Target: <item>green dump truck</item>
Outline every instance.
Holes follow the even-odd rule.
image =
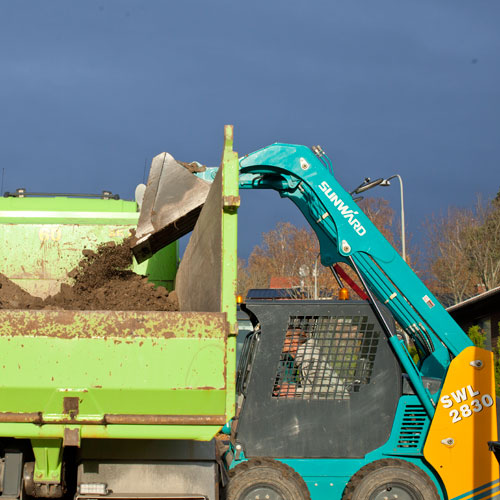
[[[182,312],[23,310],[0,310],[0,498],[42,497],[55,498],[68,494],[91,499],[104,492],[117,498],[162,496],[167,491],[176,498],[205,498],[199,494],[204,490],[211,499],[217,498],[218,476],[213,437],[234,414],[234,397],[236,309],[236,209],[220,204],[224,195],[238,195],[238,160],[227,144],[224,168],[215,182],[204,214],[178,271],[177,285]],[[75,199],[65,196],[30,197],[22,193],[0,199],[0,231],[2,242],[0,271],[30,293],[43,297],[55,292],[81,258],[82,247],[94,248],[99,242],[122,239],[138,223],[137,203],[111,199]],[[154,282],[172,288],[177,265],[177,246],[175,242],[135,268]]]

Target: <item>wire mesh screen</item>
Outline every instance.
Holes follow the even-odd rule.
[[[375,327],[374,323],[370,323],[367,316],[290,316],[276,375],[273,397],[279,398],[326,399],[349,399],[351,393],[359,391],[360,385],[369,383],[373,369],[380,333]]]

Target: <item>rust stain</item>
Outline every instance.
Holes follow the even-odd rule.
[[[241,203],[240,196],[236,195],[227,195],[223,197],[223,207],[229,209],[235,209],[240,206]]]
[[[4,310],[3,315],[3,324],[0,328],[0,337],[28,336],[33,337],[52,337],[65,339],[78,338],[90,338],[111,339],[115,342],[119,339],[128,338],[132,343],[134,338],[157,338],[170,339],[180,337],[191,337],[214,338],[219,337],[221,332],[227,329],[225,315],[218,313],[177,312],[123,311],[55,311],[51,310],[31,311],[12,311]]]
[[[80,401],[79,397],[64,397],[63,400],[63,413],[69,415],[71,419],[75,419],[78,415],[79,411],[79,407]]]
[[[80,431],[78,428],[72,429],[65,428],[64,430],[64,434],[63,445],[66,446],[72,446],[79,447],[80,445]]]
[[[42,412],[24,413],[0,412],[0,422],[5,423],[32,423],[40,426],[43,422]]]
[[[47,421],[43,419],[43,412],[31,413],[0,413],[0,423],[31,423],[37,425],[63,424],[80,425],[137,425],[223,425],[227,422],[225,415],[153,415],[131,414],[106,414],[103,418],[98,420],[74,419],[60,419]]]
[[[104,418],[107,424],[135,424],[158,425],[224,425],[226,420],[225,415],[105,415]]]

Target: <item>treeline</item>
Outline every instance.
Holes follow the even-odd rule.
[[[409,247],[407,260],[410,265],[445,306],[454,304],[483,291],[487,291],[500,285],[500,191],[494,199],[485,202],[478,199],[472,208],[450,208],[446,214],[433,217],[426,221],[426,250]],[[286,278],[281,282],[300,289],[304,297],[313,298],[315,292],[323,294],[330,289],[334,295],[339,288],[330,270],[321,266],[319,255],[319,243],[311,228],[299,228],[289,223],[278,223],[275,229],[263,234],[261,244],[256,246],[247,261],[239,260],[238,286],[240,294],[245,295],[249,288],[268,288],[271,278]],[[360,201],[360,207],[391,243],[399,250],[400,244],[400,228],[394,222],[394,214],[385,199],[369,199]]]
[[[320,250],[317,237],[310,227],[304,228],[299,228],[292,224],[282,222],[277,224],[276,228],[262,235],[262,243],[254,248],[247,262],[240,258],[238,265],[238,292],[244,296],[250,288],[268,288],[271,278],[285,278],[281,282],[300,290],[301,297],[314,298],[315,289],[320,296],[337,295],[338,286],[330,269],[321,265],[319,255]],[[377,226],[388,240],[394,244],[394,238],[392,227],[394,215],[386,200],[380,199],[366,199],[361,201],[360,205],[362,209]],[[346,270],[356,282],[356,276],[345,266]]]
[[[428,258],[430,274],[428,280],[428,284],[431,289],[445,305],[455,304],[481,292],[489,290],[500,285],[500,191],[495,199],[485,202],[478,199],[473,207],[464,209],[450,208],[446,215],[432,218],[428,223]]]

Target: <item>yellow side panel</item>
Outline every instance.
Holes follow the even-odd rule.
[[[499,465],[494,455],[488,448],[488,441],[497,440],[497,423],[493,363],[493,356],[491,352],[475,347],[469,347],[453,360],[448,371],[424,449],[424,456],[440,475],[446,488],[449,500],[459,497],[463,500],[500,498],[499,485]]]

